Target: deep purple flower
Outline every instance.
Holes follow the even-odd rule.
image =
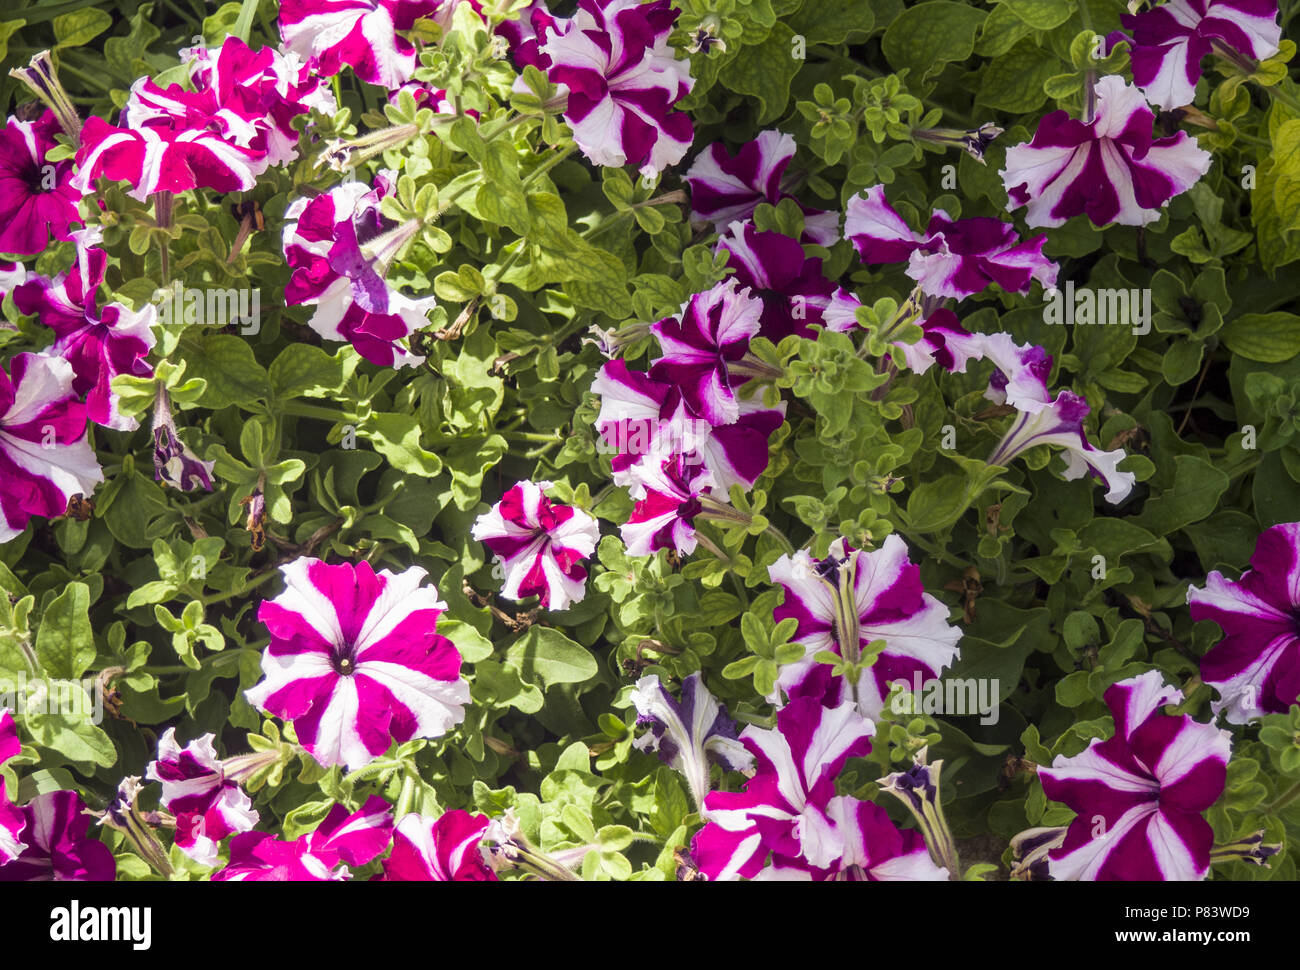
[[[116,860],[107,845],[89,835],[90,817],[79,794],[69,790],[57,790],[38,795],[22,807],[25,823],[23,836],[26,846],[15,860],[0,866],[0,881],[113,881],[116,876]]]
[[[56,144],[54,136],[60,129],[53,112],[47,109],[36,121],[21,121],[10,116],[0,134],[0,252],[34,256],[46,250],[52,237],[57,240],[68,240],[72,226],[84,222],[77,207],[82,194],[71,186],[72,161],[66,160],[55,163],[46,161],[46,155]]]
[[[1073,757],[1057,756],[1051,768],[1038,768],[1046,797],[1064,803],[1077,812],[1062,845],[1049,853],[1050,873],[1055,880],[1198,880],[1207,876],[1214,833],[1202,815],[1223,793],[1231,745],[1229,733],[1182,715],[1168,716],[1160,708],[1183,700],[1181,691],[1165,685],[1160,671],[1152,671],[1112,685],[1103,695],[1114,716],[1115,734],[1107,741],[1095,739],[1085,751]]]
[[[543,609],[564,610],[585,598],[587,571],[579,564],[594,553],[599,537],[599,527],[595,519],[582,510],[550,501],[543,492],[552,483],[524,481],[513,486],[491,510],[477,519],[472,530],[473,538],[483,542],[496,555],[506,573],[501,595],[517,601],[538,594]]]
[[[806,657],[782,668],[776,686],[792,698],[811,695],[833,704],[854,702],[865,717],[878,717],[894,681],[931,680],[958,658],[961,631],[948,622],[949,607],[923,589],[919,567],[910,562],[906,543],[896,535],[889,535],[879,549],[869,552],[850,548],[842,538],[833,543],[826,559],[815,560],[804,550],[780,558],[769,567],[770,579],[784,588],[784,602],[773,611],[777,622],[793,617],[798,623],[791,641],[805,645]],[[813,659],[818,652],[831,651],[844,657],[846,644],[858,655],[864,654],[871,643],[882,640],[886,643],[874,664],[865,670],[856,685],[841,678],[829,679],[829,666]]]
[[[1190,104],[1193,100],[1203,58],[1216,49],[1230,57],[1244,56],[1259,61],[1278,53],[1281,34],[1277,0],[1173,0],[1134,15],[1122,13],[1120,20],[1133,34],[1131,61],[1134,80],[1150,104],[1167,110]]]
[[[301,745],[324,766],[344,764],[353,771],[383,754],[394,741],[441,736],[462,720],[470,689],[460,675],[461,655],[450,641],[436,633],[436,620],[445,607],[433,586],[421,586],[426,570],[414,565],[398,575],[386,570],[375,573],[369,563],[329,565],[317,559],[301,558],[281,566],[286,588],[277,598],[263,602],[257,615],[272,635],[262,659],[263,680],[244,693],[251,705],[293,722]]]
[[[1193,186],[1209,169],[1212,156],[1184,132],[1153,140],[1154,116],[1140,92],[1117,75],[1104,76],[1096,83],[1096,115],[1090,122],[1073,119],[1062,109],[1043,117],[1031,141],[1009,148],[1001,175],[1009,197],[1009,210],[1028,205],[1026,219],[1029,226],[1060,226],[1072,217],[1084,213],[1097,227],[1113,223],[1138,226],[1158,220],[1165,203]]]
[[[698,155],[683,179],[690,185],[692,212],[697,218],[711,222],[717,232],[722,233],[735,221],[748,221],[759,204],[777,205],[782,199],[792,197],[782,187],[783,176],[796,151],[796,143],[791,135],[775,130],[766,130],[743,146],[735,156],[730,155],[722,142],[713,142]],[[837,213],[813,209],[799,204],[805,215],[804,236],[809,241],[828,248],[839,239],[839,218]]]
[[[667,39],[680,12],[667,0],[581,0],[574,18],[558,20],[549,28],[540,50],[549,60],[548,79],[568,92],[564,116],[582,153],[597,165],[617,167],[633,164],[645,175],[655,175],[681,160],[694,138],[690,116],[673,108],[693,87],[689,60],[677,58]]]
[[[845,237],[852,241],[864,263],[875,264],[908,261],[907,274],[927,296],[959,299],[981,292],[994,282],[1007,292],[1028,293],[1032,280],[1037,279],[1045,289],[1054,286],[1059,267],[1041,253],[1047,237],[1041,236],[1022,242],[1013,226],[998,219],[982,217],[953,220],[941,209],[934,210],[925,234],[914,233],[886,200],[883,186],[876,185],[850,200],[846,210]]]
[[[1242,724],[1268,713],[1286,713],[1300,698],[1300,523],[1283,523],[1267,529],[1259,536],[1249,569],[1234,583],[1217,571],[1209,572],[1204,589],[1188,588],[1189,609],[1193,620],[1214,620],[1223,630],[1224,638],[1200,660],[1201,679],[1219,692],[1220,698],[1211,705],[1216,714],[1223,713],[1229,723]]]
[[[487,816],[453,808],[434,820],[417,814],[409,814],[399,821],[394,832],[392,853],[383,863],[385,881],[497,881],[496,873],[487,864],[479,847],[492,821]]]

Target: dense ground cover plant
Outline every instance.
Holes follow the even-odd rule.
[[[212,10],[182,3],[33,4],[0,26],[0,108],[0,588],[0,879],[76,879],[1293,879],[1300,822],[1300,386],[1300,88],[1291,78],[1293,0],[996,0],[533,0],[246,0]]]

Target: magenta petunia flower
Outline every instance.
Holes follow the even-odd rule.
[[[728,254],[727,266],[734,270],[733,279],[763,304],[759,334],[776,343],[791,334],[815,339],[817,326],[831,329],[844,329],[826,315],[839,288],[824,276],[821,258],[808,258],[798,240],[777,232],[760,232],[752,224],[735,222],[718,243],[718,250]]]
[[[1059,267],[1041,253],[1047,239],[1045,235],[1021,242],[1013,226],[998,219],[982,217],[953,220],[941,209],[934,210],[925,234],[914,233],[886,200],[883,186],[875,185],[848,201],[844,237],[852,241],[864,263],[876,264],[908,261],[907,273],[927,296],[960,299],[981,292],[994,282],[1007,292],[1027,293],[1035,278],[1045,289],[1054,286]]]
[[[249,702],[260,709],[293,722],[300,742],[323,766],[342,764],[353,770],[383,754],[394,740],[400,743],[416,737],[440,737],[463,719],[469,687],[460,677],[461,656],[452,643],[436,633],[436,620],[445,607],[433,586],[421,586],[426,570],[414,565],[398,575],[384,569],[376,574],[368,563],[329,565],[317,559],[301,558],[280,567],[287,587],[280,596],[262,603],[257,617],[270,629],[271,641],[261,659],[265,679],[245,692]]]
[[[0,253],[31,255],[42,253],[49,245],[51,236],[57,240],[68,240],[72,226],[83,222],[78,206],[82,194],[72,186],[72,164],[70,160],[47,162],[45,157],[55,145],[55,135],[61,130],[53,112],[47,109],[36,121],[21,121],[10,116],[0,134]]]
[[[1157,221],[1166,202],[1193,186],[1209,169],[1212,156],[1184,132],[1155,140],[1152,135],[1154,116],[1140,92],[1117,75],[1108,75],[1097,81],[1095,117],[1089,122],[1073,119],[1062,109],[1042,118],[1032,140],[1007,149],[1006,166],[1000,173],[1009,196],[1009,210],[1027,206],[1026,221],[1031,226],[1058,227],[1074,216],[1085,213],[1097,227],[1113,223],[1138,226]]]
[[[580,0],[574,18],[557,20],[549,28],[539,50],[549,60],[548,79],[568,93],[564,116],[573,131],[574,140],[587,158],[597,165],[617,167],[633,164],[644,174],[653,176],[681,160],[694,138],[690,116],[673,108],[693,87],[689,60],[677,58],[667,39],[679,14],[667,0]]]
[[[502,595],[515,601],[538,594],[542,608],[562,611],[585,598],[587,572],[579,563],[593,554],[599,538],[599,527],[595,519],[582,510],[551,501],[543,493],[552,483],[524,481],[513,486],[492,509],[477,519],[472,530],[473,537],[482,542],[495,554],[505,572]]]
[[[7,542],[22,533],[32,516],[62,517],[73,495],[89,496],[104,476],[87,437],[86,411],[73,388],[74,372],[67,360],[22,352],[12,359],[8,375],[0,369],[0,542]]]
[[[985,396],[996,404],[1008,404],[1023,412],[1035,413],[1051,406],[1052,399],[1046,383],[1052,368],[1052,357],[1039,345],[1017,344],[1008,333],[980,335],[980,355],[996,365]]]
[[[1173,0],[1134,15],[1121,13],[1120,21],[1133,33],[1131,63],[1134,80],[1150,104],[1167,110],[1190,104],[1194,99],[1196,83],[1202,75],[1201,63],[1206,54],[1217,51],[1230,58],[1243,55],[1256,61],[1265,59],[1277,53],[1281,36],[1277,0]]]
[[[443,5],[442,0],[281,0],[279,25],[284,47],[309,62],[322,77],[330,78],[350,66],[361,80],[393,90],[409,80],[416,67],[416,54],[413,44],[397,32],[409,31],[420,18],[434,19]]]
[[[734,423],[716,426],[691,414],[677,388],[629,369],[623,360],[612,360],[602,367],[590,389],[601,397],[601,409],[596,421],[604,449],[612,452],[611,463],[615,484],[631,487],[637,497],[644,493],[644,474],[656,475],[663,462],[680,454],[688,464],[702,464],[719,490],[726,494],[734,483],[750,489],[768,465],[770,435],[784,422],[785,402],[768,409],[756,399],[739,399],[739,416]]]
[[[739,363],[748,351],[749,342],[760,330],[764,304],[745,289],[738,289],[735,279],[728,279],[705,292],[692,295],[679,316],[666,318],[652,325],[651,330],[658,340],[663,355],[651,362],[650,377],[677,386],[690,412],[717,426],[735,422],[740,416],[739,402],[733,390],[746,378],[729,373],[729,366]]]
[[[474,814],[458,809],[451,809],[434,820],[417,814],[409,814],[399,821],[394,831],[392,852],[383,864],[385,881],[497,881],[496,873],[487,865],[479,846],[492,821],[486,815]]]
[[[229,865],[212,875],[212,881],[341,881],[351,877],[349,866],[364,866],[383,853],[392,841],[393,825],[390,807],[380,796],[370,796],[358,812],[350,813],[344,805],[336,804],[316,830],[289,843],[263,832],[247,832],[236,836],[231,840]]]
[[[900,341],[893,344],[901,349],[906,367],[917,373],[924,373],[935,364],[950,372],[965,373],[969,361],[982,359],[985,353],[984,335],[971,333],[964,328],[953,311],[946,308],[938,308],[916,323],[922,328],[922,336],[914,345]]]
[[[532,0],[517,10],[518,19],[506,20],[496,26],[495,32],[506,40],[512,58],[521,70],[526,66],[533,65],[544,72],[550,65],[550,60],[540,49],[557,20],[550,12],[544,0]]]
[[[1122,501],[1132,489],[1136,481],[1135,473],[1118,470],[1118,464],[1128,457],[1122,448],[1103,452],[1089,444],[1083,429],[1083,421],[1091,411],[1084,399],[1071,391],[1062,389],[1050,404],[1035,411],[1022,408],[1013,424],[988,460],[988,464],[1007,466],[1015,457],[1033,447],[1044,445],[1066,448],[1066,467],[1062,476],[1067,480],[1074,480],[1088,473],[1107,485],[1106,500],[1113,504]]]
[[[1188,588],[1188,603],[1193,620],[1214,620],[1224,631],[1224,638],[1200,660],[1201,679],[1220,693],[1211,708],[1231,723],[1243,724],[1269,713],[1286,713],[1300,698],[1300,522],[1275,525],[1259,535],[1250,568],[1234,583],[1215,570],[1208,575],[1204,589]]]
[[[27,881],[112,881],[116,878],[116,860],[107,845],[88,834],[91,819],[79,794],[69,790],[57,790],[38,795],[22,807],[25,823],[23,837],[26,845],[16,859],[0,866],[0,882]]]
[[[697,671],[683,679],[680,701],[673,697],[654,674],[640,678],[630,698],[638,713],[637,724],[650,728],[632,744],[640,751],[656,753],[661,760],[683,775],[697,806],[701,806],[710,790],[709,767],[713,761],[730,770],[750,771],[754,758],[738,739],[736,726],[727,711],[705,687]]]
[[[740,793],[712,792],[704,800],[705,827],[695,836],[691,851],[702,872],[712,881],[755,877],[766,867],[769,857],[815,868],[837,868],[849,851],[845,829],[831,814],[836,797],[835,782],[849,758],[868,755],[875,727],[850,703],[827,709],[816,698],[799,698],[778,712],[776,729],[745,728],[739,738],[755,759],[755,772]]]
[[[146,359],[155,342],[152,327],[156,319],[156,307],[150,304],[138,313],[119,303],[107,303],[102,309],[97,306],[97,289],[103,280],[108,254],[89,245],[99,240],[100,230],[96,227],[73,233],[77,246],[77,258],[70,269],[52,280],[33,274],[13,291],[14,301],[21,313],[37,315],[38,321],[54,331],[57,341],[43,353],[68,360],[74,372],[73,390],[85,399],[88,420],[116,430],[135,430],[139,421],[121,414],[111,384],[113,377],[123,374],[146,378],[154,374]]]
[[[1047,798],[1064,803],[1079,814],[1070,825],[1063,844],[1049,852],[1049,873],[1056,880],[1201,880],[1207,875],[1214,834],[1202,815],[1223,793],[1231,744],[1229,733],[1192,720],[1188,715],[1166,715],[1160,708],[1183,700],[1181,691],[1165,685],[1158,670],[1113,684],[1103,696],[1114,716],[1115,734],[1107,741],[1095,739],[1083,753],[1072,757],[1057,756],[1051,768],[1039,767],[1038,774]]]
[[[921,832],[915,829],[899,830],[880,805],[846,796],[838,796],[829,803],[827,814],[843,837],[845,852],[833,867],[819,868],[787,858],[776,859],[755,877],[755,881],[943,881],[950,878],[948,870],[934,863]]]
[[[816,696],[831,704],[854,702],[865,717],[878,717],[894,681],[933,680],[959,657],[960,629],[948,623],[949,608],[922,588],[919,567],[910,562],[905,542],[896,535],[889,535],[879,549],[869,552],[850,548],[842,538],[832,544],[827,559],[815,560],[804,550],[780,558],[769,567],[770,579],[785,590],[784,602],[773,611],[777,622],[793,617],[798,623],[791,641],[805,645],[806,657],[782,668],[776,686],[791,697]],[[872,642],[884,640],[885,644],[874,665],[864,671],[857,685],[829,676],[830,667],[813,659],[818,652],[829,651],[842,656],[844,644],[856,644],[858,653],[865,653]]]
[[[206,734],[182,747],[175,741],[175,728],[169,728],[159,740],[157,758],[146,767],[146,778],[162,784],[160,805],[176,817],[175,844],[189,856],[204,865],[217,866],[221,841],[230,835],[250,831],[258,821],[259,815],[237,781],[229,776],[213,745],[214,735]]]
[[[386,267],[400,244],[389,235],[396,227],[379,213],[380,200],[391,192],[391,181],[382,172],[373,190],[360,182],[346,182],[312,199],[298,199],[287,210],[282,246],[293,275],[285,290],[286,305],[312,305],[317,308],[308,323],[321,337],[350,342],[363,357],[379,366],[416,366],[424,360],[398,343],[427,324],[427,313],[435,304],[434,298],[410,299],[388,284],[385,278]]]
[[[783,187],[783,176],[796,151],[796,143],[791,135],[775,130],[765,130],[732,156],[721,142],[710,143],[696,158],[683,178],[690,186],[692,212],[698,218],[712,223],[716,231],[722,233],[735,221],[748,221],[759,204],[777,205],[782,199],[792,197]],[[806,207],[800,204],[805,216],[804,236],[809,241],[827,248],[839,240],[839,214]]]
[[[677,456],[664,462],[656,468],[645,468],[640,482],[643,492],[620,531],[628,552],[633,555],[650,555],[659,549],[671,549],[684,556],[693,552],[698,543],[693,520],[703,509],[701,497],[711,492],[712,476],[702,465],[688,463],[683,456]]]
[[[27,823],[23,811],[8,800],[5,790],[5,779],[0,775],[0,867],[18,857],[27,845],[21,840]],[[12,711],[0,708],[0,765],[17,756],[21,748]]]

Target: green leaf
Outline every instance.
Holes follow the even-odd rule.
[[[783,114],[789,101],[791,82],[806,61],[795,57],[795,32],[784,23],[778,23],[762,43],[742,48],[738,55],[728,65],[721,77],[722,84],[736,93],[753,97],[758,101],[760,109],[757,123],[764,126]]]
[[[545,627],[533,626],[507,650],[507,660],[518,669],[525,682],[539,681],[548,688],[556,684],[583,683],[596,677],[599,667],[591,653],[556,629]]]
[[[345,369],[341,353],[332,357],[321,349],[305,343],[291,343],[279,353],[268,369],[268,378],[272,394],[280,401],[298,396],[324,396],[341,390],[345,377]]]
[[[1036,110],[1048,97],[1042,85],[1060,68],[1060,62],[1049,52],[1027,37],[1005,53],[994,58],[983,67],[976,102],[987,106],[1014,113],[1024,113]]]
[[[439,474],[443,467],[441,459],[421,446],[419,421],[411,415],[390,413],[376,413],[369,416],[357,432],[370,440],[376,451],[385,457],[397,470],[432,478]]]
[[[829,44],[841,44],[853,36],[870,34],[874,28],[874,15],[870,0],[816,0],[816,2],[805,2],[796,14],[788,21],[795,34],[804,36],[808,44],[824,43]]]
[[[107,11],[94,7],[86,7],[82,9],[55,17],[52,22],[56,42],[55,49],[62,49],[83,46],[113,25],[113,17]]]
[[[928,0],[904,11],[886,30],[882,42],[883,51],[890,63],[898,70],[909,70],[913,78],[922,79],[941,70],[946,63],[965,60],[972,54],[976,37],[987,16],[987,12],[952,0]]]
[[[206,386],[202,399],[202,405],[215,410],[237,404],[247,408],[251,402],[265,399],[268,392],[268,374],[255,357],[247,339],[228,334],[214,334],[203,338],[188,338],[182,341],[181,347],[187,366],[187,377],[205,379]]]
[[[1028,26],[1037,30],[1048,30],[1059,26],[1067,21],[1073,14],[1076,8],[1075,0],[1001,0],[1001,5],[1007,8]]]
[[[80,582],[72,582],[47,607],[41,619],[36,640],[36,653],[46,673],[55,678],[78,679],[93,662],[96,652],[91,624],[89,619],[90,595],[89,586]]]
[[[1252,360],[1265,363],[1280,363],[1290,360],[1300,353],[1300,316],[1279,311],[1268,313],[1249,313],[1238,317],[1225,325],[1221,332],[1222,338],[1232,352]]]

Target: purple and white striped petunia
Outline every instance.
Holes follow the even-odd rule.
[[[1095,739],[1085,751],[1073,757],[1057,756],[1051,768],[1039,767],[1038,774],[1048,799],[1062,802],[1077,812],[1062,844],[1049,853],[1049,873],[1056,880],[1200,880],[1208,873],[1214,834],[1203,814],[1223,793],[1231,745],[1229,732],[1192,720],[1188,715],[1168,716],[1160,708],[1182,701],[1182,692],[1165,684],[1160,671],[1151,671],[1110,686],[1103,697],[1114,715],[1115,734],[1108,740]]]
[[[730,424],[716,426],[691,414],[677,388],[629,369],[623,360],[613,360],[603,365],[590,389],[601,397],[601,409],[595,424],[601,435],[600,451],[610,454],[614,483],[631,487],[635,498],[644,494],[643,474],[648,468],[652,475],[671,457],[681,454],[688,464],[701,463],[710,472],[715,487],[725,494],[734,483],[750,489],[769,464],[768,439],[784,423],[785,401],[770,409],[755,399],[739,399],[739,418]]]
[[[392,842],[393,826],[390,805],[379,796],[370,796],[358,812],[350,813],[344,805],[336,804],[316,830],[289,843],[263,832],[245,832],[231,840],[229,865],[212,875],[212,881],[341,881],[351,877],[349,866],[363,866],[383,853]]]
[[[0,882],[31,881],[114,881],[116,874],[116,860],[107,845],[89,834],[90,817],[79,794],[70,790],[58,790],[37,795],[21,809],[25,823],[23,838],[26,844],[17,858],[0,866]]]
[[[394,740],[400,743],[416,737],[439,738],[463,719],[470,689],[460,676],[461,656],[452,643],[436,633],[436,620],[445,607],[433,586],[421,586],[426,570],[414,565],[398,575],[386,570],[375,573],[369,563],[329,565],[317,559],[301,558],[280,567],[287,587],[280,596],[262,603],[257,617],[270,629],[271,641],[262,657],[263,680],[245,693],[249,702],[263,711],[293,721],[301,745],[326,767],[342,763],[353,770],[381,756]]]
[[[968,361],[982,359],[985,353],[985,337],[981,334],[972,334],[964,328],[952,310],[942,307],[935,310],[917,322],[924,333],[916,343],[910,344],[900,341],[893,345],[901,349],[907,367],[917,373],[924,373],[935,364],[950,372],[965,373]]]
[[[154,374],[146,359],[155,342],[152,328],[158,312],[152,303],[136,313],[118,302],[97,307],[97,290],[104,277],[108,254],[90,245],[101,237],[99,227],[75,231],[77,257],[70,269],[52,280],[33,274],[13,292],[15,304],[22,313],[37,315],[38,321],[53,330],[57,340],[43,353],[68,360],[74,371],[73,390],[85,399],[88,420],[116,430],[135,430],[139,421],[121,414],[111,384],[113,377],[123,374],[146,378]]]
[[[734,270],[732,278],[763,303],[759,334],[775,343],[792,334],[815,339],[817,326],[833,329],[845,329],[833,318],[828,320],[826,314],[838,292],[843,292],[823,274],[821,258],[808,258],[798,241],[779,232],[760,232],[750,223],[735,222],[718,243],[718,251],[728,253],[728,267]]]
[[[1066,448],[1066,467],[1062,476],[1067,480],[1074,480],[1088,473],[1107,484],[1106,500],[1113,504],[1120,502],[1130,493],[1136,481],[1135,473],[1118,470],[1118,465],[1128,457],[1122,448],[1109,451],[1098,450],[1089,443],[1083,429],[1083,421],[1090,412],[1090,407],[1083,398],[1069,390],[1062,390],[1050,404],[1035,411],[1021,409],[1011,427],[988,460],[988,464],[1007,466],[1016,456],[1040,444]]]
[[[544,0],[532,0],[512,13],[518,13],[517,19],[503,21],[495,27],[495,33],[506,40],[511,57],[521,70],[530,64],[545,72],[551,61],[540,49],[557,20],[550,12]]]
[[[393,835],[393,851],[383,864],[385,881],[497,881],[496,873],[485,861],[480,845],[491,823],[488,816],[453,808],[434,820],[417,814],[408,814],[398,822]]]
[[[694,137],[690,116],[673,108],[693,88],[689,59],[679,59],[667,40],[679,15],[668,0],[580,0],[574,18],[555,20],[539,50],[549,60],[548,79],[568,92],[564,116],[582,153],[596,165],[616,167],[633,164],[645,175],[654,176],[682,159]]]
[[[782,187],[783,176],[796,151],[796,143],[791,135],[775,130],[766,130],[742,147],[736,155],[730,155],[722,143],[714,142],[698,155],[683,178],[690,186],[692,212],[697,218],[711,222],[717,232],[722,233],[734,222],[749,220],[758,205],[764,203],[776,205],[784,198],[791,197]],[[827,248],[839,240],[839,217],[837,213],[813,209],[799,204],[805,215],[804,237],[811,242]]]
[[[217,866],[221,841],[230,835],[250,831],[258,821],[259,815],[238,782],[227,776],[225,768],[213,745],[214,735],[206,734],[182,747],[175,741],[175,728],[169,728],[159,740],[157,758],[146,767],[146,778],[161,783],[160,805],[176,817],[175,845],[202,865]]]
[[[980,335],[981,355],[994,363],[995,367],[985,396],[996,404],[1007,404],[1023,412],[1035,413],[1051,406],[1052,399],[1046,383],[1050,375],[1053,362],[1052,357],[1039,345],[1017,344],[1008,333]]]
[[[633,555],[652,555],[659,549],[670,549],[682,556],[693,552],[698,543],[693,520],[703,509],[702,497],[710,492],[713,480],[710,472],[702,465],[688,463],[684,456],[675,456],[656,467],[645,467],[639,481],[645,494],[636,502],[627,522],[620,527],[621,535],[629,553]]]
[[[1157,221],[1166,202],[1193,186],[1209,169],[1212,156],[1184,132],[1154,140],[1152,133],[1154,115],[1140,92],[1118,75],[1107,75],[1097,81],[1095,117],[1090,121],[1074,120],[1062,109],[1043,117],[1031,141],[1008,148],[1001,176],[1009,197],[1009,210],[1027,206],[1026,222],[1033,227],[1058,227],[1072,217],[1084,213],[1097,227],[1113,223],[1138,226]]]
[[[1208,53],[1217,52],[1232,60],[1243,56],[1258,61],[1278,53],[1281,34],[1277,0],[1172,0],[1134,15],[1122,13],[1120,20],[1133,34],[1130,57],[1134,80],[1151,105],[1169,110],[1193,103],[1197,81],[1202,77],[1201,62]]]
[[[413,44],[397,31],[409,31],[420,18],[435,18],[443,0],[281,0],[279,25],[284,47],[310,63],[321,77],[333,77],[349,65],[361,80],[393,90],[409,80],[416,67],[416,53]]]
[[[87,437],[86,410],[73,388],[75,374],[69,361],[58,358],[21,352],[12,359],[8,375],[0,369],[0,542],[7,542],[22,533],[33,516],[56,517],[64,514],[73,495],[89,496],[104,476]]]
[[[733,389],[746,378],[730,375],[728,366],[739,362],[747,355],[750,339],[760,331],[764,305],[746,289],[739,289],[736,280],[729,279],[689,298],[679,317],[665,318],[652,325],[651,330],[658,340],[663,355],[651,362],[650,377],[675,385],[692,412],[716,426],[734,423],[740,417],[740,406]]]
[[[853,243],[864,263],[877,264],[908,261],[907,274],[927,296],[960,299],[979,293],[995,282],[1007,293],[1027,293],[1035,278],[1045,289],[1054,286],[1059,267],[1042,253],[1046,236],[1021,241],[1013,225],[994,218],[981,217],[953,220],[941,209],[934,210],[924,235],[914,232],[888,202],[882,185],[875,185],[849,200],[846,212],[844,236]]]
[[[879,549],[869,552],[850,548],[843,538],[834,541],[825,560],[815,560],[805,551],[784,555],[769,567],[770,579],[785,590],[784,602],[773,611],[777,623],[792,617],[798,622],[792,641],[805,645],[806,657],[782,668],[776,686],[792,698],[813,694],[829,703],[855,702],[864,717],[878,717],[894,681],[932,680],[959,657],[960,630],[948,622],[949,608],[922,588],[919,567],[910,562],[906,545],[897,535],[889,535]],[[843,656],[843,646],[849,643],[860,656],[873,641],[886,643],[874,664],[863,672],[856,686],[841,678],[828,679],[829,666],[813,659],[818,652],[830,651]]]
[[[23,810],[9,801],[5,789],[5,779],[0,775],[0,866],[17,858],[26,846],[22,838],[27,823]],[[17,756],[21,748],[12,711],[8,709],[0,709],[0,765]]]
[[[500,501],[475,521],[472,536],[483,543],[495,554],[505,573],[502,595],[517,601],[538,594],[542,608],[555,611],[565,610],[585,597],[587,572],[580,563],[594,552],[599,536],[599,527],[595,519],[582,510],[550,501],[544,493],[551,483],[522,481],[508,490]]]
[[[632,744],[640,751],[657,754],[661,760],[683,775],[697,806],[702,806],[709,789],[709,763],[713,761],[732,771],[749,771],[754,757],[737,738],[737,728],[725,709],[703,684],[700,673],[696,672],[683,679],[680,702],[671,696],[655,674],[648,675],[638,680],[630,698],[638,713],[637,723],[650,728]]]
[[[314,305],[316,309],[308,324],[326,339],[349,341],[364,358],[380,366],[416,366],[424,360],[398,343],[427,323],[427,313],[435,304],[435,298],[410,299],[388,284],[383,273],[401,242],[390,239],[394,225],[379,213],[380,200],[391,192],[391,180],[382,172],[373,190],[360,182],[347,182],[311,199],[298,199],[287,209],[282,248],[293,274],[285,291],[287,305]]]
[[[1193,620],[1214,620],[1222,629],[1225,637],[1200,660],[1201,679],[1219,692],[1220,698],[1211,705],[1216,714],[1222,713],[1229,723],[1243,724],[1269,713],[1286,713],[1300,697],[1300,575],[1300,522],[1275,525],[1259,535],[1250,568],[1234,583],[1217,571],[1209,572],[1204,589],[1188,588],[1188,603]]]
[[[781,860],[767,867],[755,877],[756,881],[941,881],[950,879],[948,870],[934,863],[921,833],[916,829],[899,830],[881,806],[846,796],[839,796],[831,800],[827,813],[844,837],[845,852],[832,869],[793,864],[791,860]]]
[[[71,226],[83,222],[78,206],[82,194],[71,186],[72,161],[46,162],[46,155],[56,144],[54,136],[60,129],[54,113],[48,109],[35,121],[22,121],[10,116],[0,134],[0,252],[34,256],[46,250],[51,238],[62,240],[70,238]]]
[[[849,758],[868,755],[875,727],[850,703],[827,709],[815,698],[799,698],[778,711],[776,729],[745,728],[740,740],[755,758],[755,772],[740,793],[712,792],[704,799],[705,826],[695,837],[691,851],[701,870],[711,881],[757,877],[773,855],[776,865],[834,868],[848,850],[845,830],[830,813],[836,797],[835,782]]]

